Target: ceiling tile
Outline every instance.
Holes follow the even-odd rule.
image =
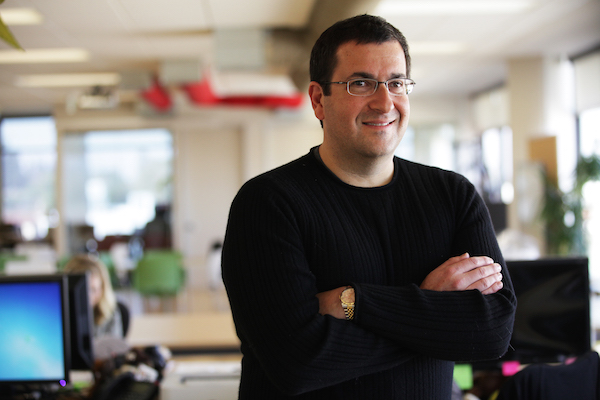
[[[194,29],[201,30],[210,27],[210,16],[206,13],[207,8],[204,0],[197,0],[193,1],[185,0],[109,0],[115,10],[123,20],[132,22],[132,27],[136,30],[148,32],[163,31],[178,31]]]
[[[267,28],[276,27],[302,28],[306,25],[310,16],[315,0],[267,0],[245,1],[232,2],[220,0],[207,0],[214,20],[214,26],[219,28],[246,27],[250,26]]]

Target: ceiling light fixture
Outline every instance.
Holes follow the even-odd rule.
[[[32,8],[7,8],[0,10],[0,17],[5,24],[6,25],[40,25],[43,21],[43,16],[36,10]]]
[[[474,1],[464,0],[425,0],[421,1],[413,0],[384,0],[376,8],[375,13],[382,16],[426,15],[469,14],[486,14],[517,13],[522,12],[531,7],[531,0],[478,0]]]
[[[22,75],[18,76],[14,85],[21,87],[78,87],[101,86],[113,86],[118,85],[121,79],[120,74],[116,73],[75,73],[71,74],[44,74]]]
[[[88,61],[90,58],[89,52],[83,49],[73,48],[64,48],[62,49],[27,49],[26,51],[12,50],[6,50],[0,51],[0,64],[36,63],[57,63],[80,62]]]
[[[77,99],[77,106],[82,109],[111,109],[117,107],[119,103],[119,97],[117,92],[109,88],[99,86],[95,86],[86,93],[80,95]]]

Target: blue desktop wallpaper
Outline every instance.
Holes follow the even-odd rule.
[[[61,287],[60,282],[45,282],[9,283],[5,282],[0,284],[0,381],[19,381],[56,380],[65,379],[64,372],[64,354]]]

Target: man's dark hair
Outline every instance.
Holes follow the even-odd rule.
[[[400,31],[381,17],[364,14],[349,18],[336,23],[324,31],[318,39],[312,49],[310,63],[310,79],[321,84],[325,95],[330,95],[330,86],[322,83],[330,81],[337,62],[336,52],[341,45],[353,41],[359,44],[367,44],[372,43],[381,44],[388,41],[398,41],[403,49],[406,61],[407,77],[410,77],[410,57],[406,39]]]

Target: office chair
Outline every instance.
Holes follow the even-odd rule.
[[[183,265],[183,260],[181,254],[177,252],[168,250],[147,250],[139,261],[132,275],[132,280],[133,286],[140,294],[146,298],[154,296],[164,299],[174,299],[183,288],[185,284],[185,271]]]
[[[496,400],[561,400],[566,399],[589,400],[600,400],[600,370],[599,366],[600,360],[598,353],[594,351],[589,351],[570,364],[553,365],[545,364],[533,364],[520,371],[507,380],[498,393]]]
[[[119,301],[117,301],[117,306],[119,310],[121,315],[122,325],[123,337],[126,337],[128,332],[130,321],[130,313],[128,307],[123,303]]]

